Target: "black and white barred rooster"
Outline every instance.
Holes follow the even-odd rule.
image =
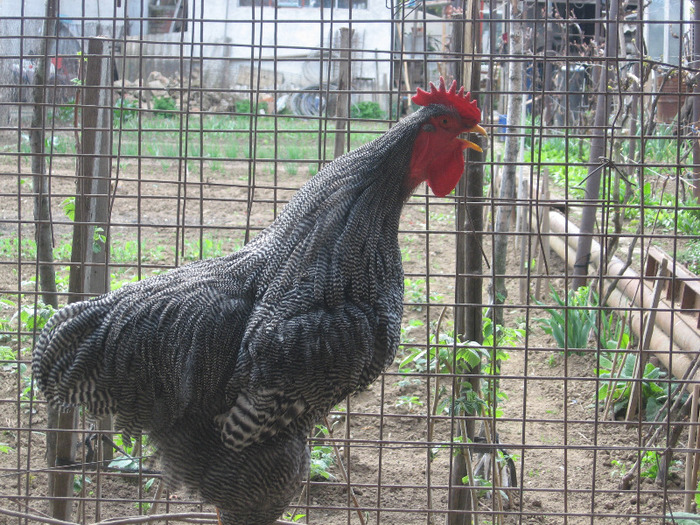
[[[398,241],[399,219],[404,202],[424,180],[441,197],[453,190],[464,169],[463,149],[478,145],[457,137],[464,132],[484,133],[476,103],[453,83],[449,91],[442,80],[428,92],[419,89],[413,99],[421,108],[372,142],[331,162],[297,192],[275,222],[236,254],[197,262],[119,289],[93,300],[72,304],[56,313],[39,336],[33,355],[33,376],[53,407],[83,405],[95,415],[116,414],[116,427],[133,436],[146,431],[157,447],[168,479],[198,491],[204,500],[217,506],[223,525],[267,525],[274,523],[298,490],[309,469],[307,437],[314,424],[347,395],[370,384],[392,361],[399,343],[403,295],[403,272]]]

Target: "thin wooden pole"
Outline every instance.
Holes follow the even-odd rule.
[[[86,292],[94,294],[106,292],[108,287],[106,264],[106,233],[111,167],[111,133],[112,123],[111,100],[105,87],[111,84],[109,74],[109,56],[107,40],[94,38],[88,42],[87,64],[83,102],[84,106],[81,124],[82,131],[79,149],[82,154],[78,163],[78,181],[76,194],[69,288],[69,302],[75,302],[83,299]],[[72,410],[50,418],[49,427],[56,429],[56,450],[55,459],[49,462],[49,467],[63,467],[75,464],[75,453],[78,435],[73,431],[77,426],[77,411]],[[54,470],[49,473],[51,501],[50,512],[55,519],[69,520],[72,512],[73,480],[75,474]],[[111,448],[100,453],[101,459],[109,459]],[[101,425],[111,429],[111,423]]]
[[[698,442],[700,439],[700,433],[698,427],[698,409],[700,393],[700,385],[695,385],[692,394],[692,400],[689,425],[688,450],[686,457],[685,480],[684,512],[690,512],[693,510],[692,506],[694,498],[694,493],[697,487],[698,466],[700,463],[700,454],[696,451],[694,452],[690,450],[698,447]]]
[[[611,80],[610,76],[613,69],[612,64],[618,55],[618,33],[617,29],[620,0],[614,0],[609,3],[608,8],[606,46],[606,58],[600,77],[594,122],[591,141],[588,174],[586,180],[584,204],[580,226],[580,232],[573,271],[571,289],[575,290],[587,284],[587,277],[591,254],[591,245],[597,213],[602,173],[600,159],[606,155],[607,135],[607,126],[610,109],[610,100],[608,84]]]
[[[350,49],[352,41],[352,31],[348,28],[340,28],[341,44],[338,85],[338,100],[336,110],[336,128],[334,152],[335,159],[347,151],[346,131],[348,124],[347,118],[348,114],[350,82],[350,69],[351,53]]]
[[[664,282],[663,278],[667,271],[667,261],[665,258],[662,262],[657,274],[657,281],[653,290],[652,303],[647,316],[642,338],[640,338],[640,345],[633,376],[636,380],[631,387],[626,420],[631,421],[641,410],[641,393],[643,376],[646,363],[648,357],[651,339],[655,327],[656,313],[659,304],[661,293],[664,287]]]
[[[482,277],[482,265],[483,197],[483,166],[478,162],[481,154],[469,150],[466,167],[466,173],[460,180],[456,189],[458,204],[456,212],[457,248],[456,256],[455,313],[455,331],[462,341],[482,342]],[[478,20],[479,2],[468,0],[465,5],[464,14],[454,15],[452,41],[458,43],[466,61],[459,63],[454,74],[455,79],[476,97],[479,90],[480,64],[472,59],[479,50],[480,37],[474,36],[477,32],[469,21]],[[457,525],[476,524],[478,518],[474,512],[476,492],[471,488],[465,486],[464,479],[472,479],[470,449],[462,446],[460,451],[453,456],[450,477],[450,488],[447,505],[451,511],[445,518],[447,525]],[[481,388],[479,375],[473,375],[460,380],[452,391],[457,392],[470,388],[476,392]],[[456,437],[461,437],[464,443],[475,436],[474,422],[470,419],[466,424],[457,425]],[[478,367],[473,372],[479,373]]]

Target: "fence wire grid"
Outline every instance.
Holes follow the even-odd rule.
[[[39,330],[59,307],[195,261],[236,251],[272,222],[297,189],[334,158],[379,136],[416,108],[410,96],[441,76],[464,85],[478,102],[488,137],[478,139],[483,151],[468,150],[465,173],[453,194],[438,198],[423,184],[404,206],[399,236],[405,275],[401,342],[395,362],[374,384],[338,405],[309,437],[311,473],[279,521],[330,525],[353,524],[700,523],[698,400],[700,393],[700,185],[700,69],[697,1],[671,0],[548,1],[256,0],[0,1],[0,388],[0,523],[216,522],[215,509],[181,487],[167,486],[148,436],[127,440],[108,418],[96,420],[85,412],[51,414],[31,375],[31,352]]]

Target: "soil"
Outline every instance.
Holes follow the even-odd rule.
[[[501,448],[513,455],[518,488],[504,489],[503,523],[591,523],[610,524],[625,523],[635,515],[645,522],[659,522],[662,515],[682,510],[680,465],[674,466],[665,488],[646,477],[634,476],[630,490],[620,489],[622,475],[639,456],[641,435],[648,430],[605,420],[596,405],[595,353],[565,356],[533,320],[525,327],[526,309],[514,306],[506,311],[506,325],[528,328],[528,339],[507,350],[510,358],[502,364],[499,389],[506,396],[498,401],[501,413],[495,424]],[[138,172],[135,159],[120,163],[118,189],[114,200],[111,231],[115,257],[128,249],[129,242],[141,242],[141,266],[133,262],[112,270],[122,279],[146,275],[197,257],[200,232],[226,253],[243,243],[247,223],[254,229],[266,227],[294,189],[310,176],[303,166],[274,180],[267,166],[257,166],[255,204],[247,214],[248,166],[231,162],[200,177],[196,165],[187,173],[175,163],[144,161]],[[435,376],[403,377],[396,364],[367,390],[356,395],[329,420],[351,488],[366,523],[398,524],[443,523],[448,500],[451,452],[444,446],[434,453],[428,443],[429,421],[434,422],[432,443],[449,443],[455,432],[449,417],[430,419],[426,396]],[[0,455],[0,507],[35,514],[48,512],[48,490],[44,459],[46,422],[45,405],[20,403],[23,379],[10,367],[0,372],[0,442],[10,447]],[[402,233],[406,276],[415,281],[425,279],[426,267],[435,277],[430,279],[431,296],[438,298],[429,306],[408,302],[405,325],[421,320],[422,326],[407,329],[407,335],[420,345],[453,295],[454,237],[448,233],[454,225],[448,202],[432,198],[426,212],[426,198],[414,197],[405,211],[401,228],[408,232],[423,232],[428,220],[432,234]],[[157,484],[146,491],[147,475],[85,470],[83,501],[72,517],[84,523],[140,514],[139,501],[151,502]],[[3,156],[0,183],[0,240],[33,237],[31,181],[28,166]],[[341,462],[337,458],[326,479],[313,480],[300,496],[298,513],[306,514],[309,524],[361,523],[342,473]],[[51,194],[57,246],[70,240],[70,225],[60,203],[74,192],[74,172],[67,160],[56,159]],[[31,302],[36,263],[5,253],[0,260],[0,291],[15,303],[20,285]],[[164,492],[157,512],[213,511],[184,491]],[[479,502],[480,523],[495,523],[493,492],[483,489]],[[557,277],[565,274],[562,263],[554,257],[550,272]],[[517,280],[509,281],[511,304],[517,304]],[[515,250],[511,250],[509,268],[517,275]],[[447,308],[442,331],[450,327],[451,308]],[[175,254],[174,245],[185,246],[185,256]],[[28,363],[29,347],[20,355]],[[157,464],[145,463],[145,467],[157,469]],[[275,184],[290,190],[273,190]],[[673,460],[684,460],[677,452]],[[0,515],[0,523],[11,522]]]

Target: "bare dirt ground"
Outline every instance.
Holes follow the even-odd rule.
[[[508,397],[500,401],[502,413],[495,426],[503,447],[514,455],[519,487],[510,491],[502,523],[590,523],[611,524],[632,522],[661,523],[660,516],[682,508],[678,471],[674,468],[665,489],[644,477],[629,490],[619,490],[621,475],[638,458],[640,429],[602,421],[595,405],[595,354],[565,357],[534,321],[524,326],[525,310],[508,309],[506,322],[529,329],[527,341],[512,349],[502,367],[500,389]],[[137,258],[112,270],[122,281],[198,257],[200,234],[224,253],[242,244],[247,223],[255,230],[266,226],[292,190],[273,190],[272,185],[296,188],[309,176],[302,167],[294,176],[282,171],[277,181],[263,165],[257,178],[256,203],[248,213],[246,203],[249,172],[246,164],[232,164],[202,174],[173,163],[146,161],[139,176],[135,160],[122,160],[113,211],[111,232],[115,258],[124,256],[134,242]],[[347,406],[331,419],[351,488],[366,522],[390,525],[443,522],[448,503],[450,451],[442,448],[431,460],[428,439],[427,377],[405,384],[396,364],[369,389],[351,398]],[[0,452],[0,507],[36,514],[47,513],[47,477],[44,467],[46,415],[41,399],[30,406],[19,401],[25,380],[9,366],[0,371],[0,442],[8,447]],[[421,231],[429,220],[432,234],[402,233],[406,274],[413,280],[426,273],[426,245],[431,273],[449,275],[454,269],[454,237],[446,233],[454,227],[450,208],[432,205],[426,213],[424,198],[415,198],[405,210],[402,228],[411,232]],[[138,502],[151,502],[156,486],[145,488],[150,476],[87,470],[83,482],[83,500],[73,517],[85,523],[147,512]],[[329,470],[330,479],[313,481],[300,496],[298,513],[306,514],[309,524],[361,523],[338,460]],[[26,163],[19,177],[17,161],[5,156],[0,167],[0,240],[33,237],[31,182]],[[16,303],[19,286],[26,292],[25,304],[33,300],[35,261],[5,252],[0,260],[0,293]],[[416,343],[425,342],[426,334],[442,310],[441,302],[452,303],[453,278],[430,279],[431,290],[441,297],[430,308],[407,304],[405,321],[420,320],[425,324],[411,332]],[[53,171],[64,176],[52,180],[56,246],[67,243],[71,229],[60,205],[74,191],[71,165],[58,159]],[[178,489],[164,493],[157,512],[180,512],[199,509],[190,496]],[[488,489],[479,502],[480,523],[497,523]],[[450,442],[453,430],[449,418],[436,421],[433,442]],[[564,274],[561,261],[554,260],[553,274]],[[517,298],[517,283],[510,283],[509,297]],[[25,346],[20,359],[28,362],[30,348]],[[185,256],[175,254],[175,244],[185,247]],[[408,405],[404,400],[415,396],[419,401]],[[0,516],[0,523],[16,522]],[[145,463],[145,467],[157,469],[157,464]]]

